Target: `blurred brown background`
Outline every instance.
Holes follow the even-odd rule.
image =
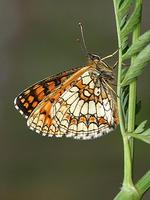
[[[107,200],[111,199],[120,190],[123,173],[123,152],[120,134],[116,131],[109,135],[99,139],[91,141],[77,141],[70,139],[59,139],[43,137],[29,130],[26,124],[26,120],[14,109],[13,102],[15,96],[29,85],[43,78],[78,65],[84,65],[86,60],[76,40],[80,35],[78,25],[79,20],[84,24],[87,44],[89,49],[92,53],[96,53],[102,56],[109,54],[117,49],[117,45],[115,23],[112,1],[96,0],[91,1],[71,0],[11,0],[0,0],[0,7],[0,89],[1,89],[0,102],[0,199],[7,200],[35,200],[47,200],[51,199],[56,200],[98,200],[102,199]],[[137,119],[139,121],[149,119],[150,111],[149,72],[148,66],[138,83],[138,95],[142,102],[142,109]],[[150,146],[136,140],[135,149],[135,180],[142,176],[150,167]],[[143,15],[142,32],[149,30],[149,21],[150,15],[149,10],[150,4],[150,0],[145,0],[143,6]],[[143,199],[150,200],[150,191]]]

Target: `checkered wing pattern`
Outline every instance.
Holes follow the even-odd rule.
[[[26,118],[28,118],[33,111],[38,105],[46,96],[50,94],[60,85],[74,73],[80,69],[80,67],[78,67],[58,74],[54,76],[51,76],[41,81],[36,83],[30,87],[26,89],[20,94],[15,99],[14,104],[16,109]]]
[[[90,139],[99,137],[113,130],[117,126],[118,122],[116,103],[114,96],[111,89],[102,78],[98,70],[87,65],[75,73],[61,85],[50,94],[45,97],[39,104],[31,114],[27,122],[30,129],[34,130],[38,133],[41,133],[42,135],[62,137],[63,136],[72,137],[76,139]]]

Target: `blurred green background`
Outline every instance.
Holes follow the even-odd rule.
[[[70,0],[0,0],[0,66],[1,70],[0,77],[0,86],[1,90],[0,105],[0,199],[7,200],[27,200],[25,199],[47,200],[51,199],[56,200],[98,200],[102,199],[107,200],[111,199],[120,190],[123,173],[123,151],[121,138],[119,132],[115,131],[109,135],[93,141],[76,141],[72,139],[59,139],[43,137],[29,130],[26,124],[26,120],[14,109],[13,102],[15,96],[29,85],[48,76],[76,66],[84,65],[86,60],[76,39],[80,36],[78,22],[81,21],[85,27],[85,32],[88,48],[92,53],[96,53],[102,56],[107,55],[117,49],[117,45],[115,23],[112,1],[96,0],[90,1]],[[150,103],[149,75],[150,71],[148,67],[140,78],[138,84],[138,96],[142,101],[142,109],[137,119],[138,122],[146,119],[150,119]],[[142,176],[150,167],[150,150],[149,146],[136,140],[135,147],[135,180]],[[149,21],[150,15],[149,10],[150,4],[150,0],[145,0],[143,6],[143,15],[142,32],[149,30]],[[144,199],[150,200],[150,192],[148,192]]]

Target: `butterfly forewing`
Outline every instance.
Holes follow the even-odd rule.
[[[28,118],[33,111],[38,105],[47,95],[51,93],[60,85],[74,73],[80,69],[80,67],[78,67],[58,74],[54,76],[51,76],[37,83],[26,89],[20,94],[16,98],[14,102],[16,109],[26,118]]]
[[[102,80],[100,76],[100,72],[94,67],[90,66],[86,66],[76,72],[68,79],[64,83],[59,85],[59,87],[55,89],[44,98],[34,110],[30,116],[27,122],[28,126],[33,130],[44,135],[61,137],[64,135],[68,137],[73,137],[76,139],[87,139],[96,138],[101,136],[111,131],[117,126],[118,122],[116,106],[116,102],[112,92],[106,83]]]

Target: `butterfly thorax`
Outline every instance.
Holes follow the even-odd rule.
[[[88,65],[90,65],[98,71],[99,77],[100,78],[102,78],[106,80],[104,81],[111,82],[114,80],[114,76],[112,68],[110,67],[103,61],[101,59],[98,55],[93,54],[89,54],[88,59]]]

